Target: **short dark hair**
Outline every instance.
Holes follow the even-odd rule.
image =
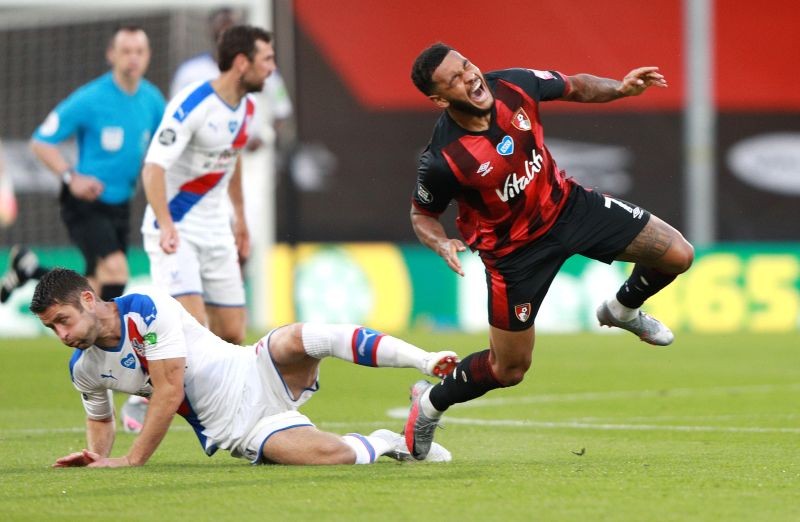
[[[260,28],[249,25],[237,25],[231,27],[224,31],[219,40],[217,49],[218,63],[220,71],[224,72],[230,69],[236,56],[239,54],[245,54],[249,60],[253,60],[255,53],[256,41],[260,40],[270,44],[272,38],[270,33]]]
[[[109,38],[107,48],[112,48],[114,44],[117,35],[122,32],[143,32],[146,36],[146,32],[142,26],[138,24],[132,23],[123,23],[115,26],[114,30]]]
[[[45,274],[36,285],[29,309],[36,315],[43,313],[50,307],[56,304],[67,304],[80,307],[80,296],[83,291],[93,291],[87,279],[76,272],[65,268],[54,268]]]
[[[412,82],[423,94],[428,95],[432,94],[434,85],[432,78],[433,73],[442,62],[445,57],[453,48],[441,42],[432,45],[420,53],[415,60],[412,67],[411,76]]]

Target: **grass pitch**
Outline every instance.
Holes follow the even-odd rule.
[[[590,335],[541,337],[537,341],[533,368],[521,386],[492,392],[480,400],[451,409],[436,439],[451,450],[455,460],[448,464],[399,463],[383,458],[374,466],[305,467],[251,466],[222,452],[208,459],[183,420],[176,418],[170,433],[151,461],[143,468],[110,470],[50,469],[55,458],[84,447],[82,406],[69,380],[67,367],[70,351],[52,338],[0,342],[0,518],[4,520],[336,520],[517,520],[800,521],[800,334],[708,336],[679,334],[675,344],[667,349],[647,346],[629,335]],[[321,390],[302,410],[324,430],[368,433],[379,427],[401,429],[409,384],[419,377],[413,370],[367,369],[328,359],[322,365]],[[462,356],[485,347],[485,336],[411,332],[401,337],[431,349],[454,347]],[[133,437],[119,433],[114,455],[125,453]]]

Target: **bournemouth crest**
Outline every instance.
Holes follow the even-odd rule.
[[[514,114],[511,122],[514,127],[522,131],[530,131],[532,127],[530,119],[526,113],[523,108],[519,108]]]
[[[514,307],[515,314],[519,321],[524,323],[530,318],[531,314],[531,303],[522,303],[524,304],[519,304]]]

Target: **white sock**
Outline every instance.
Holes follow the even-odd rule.
[[[302,337],[305,351],[310,356],[319,359],[330,356],[367,366],[413,368],[424,371],[424,361],[428,352],[397,338],[367,328],[349,324],[343,325],[304,323],[302,329]]]
[[[366,436],[355,433],[350,433],[342,437],[345,443],[353,449],[356,455],[356,459],[354,464],[371,464],[380,456],[389,451],[392,447],[390,443],[382,438],[371,436]]]
[[[611,312],[614,316],[617,319],[624,322],[630,321],[636,318],[638,314],[638,308],[630,308],[623,305],[615,298],[606,301]]]
[[[150,401],[146,398],[136,395],[129,395],[127,402],[132,405],[144,404],[148,404],[149,402]]]
[[[422,411],[425,416],[432,419],[436,419],[440,418],[444,413],[436,409],[433,406],[429,398],[430,392],[433,389],[430,386],[423,394],[420,400],[420,407]]]

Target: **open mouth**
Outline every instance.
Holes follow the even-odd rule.
[[[485,100],[488,94],[485,86],[483,82],[480,78],[476,78],[470,88],[469,93],[469,97],[474,103],[479,103]]]

